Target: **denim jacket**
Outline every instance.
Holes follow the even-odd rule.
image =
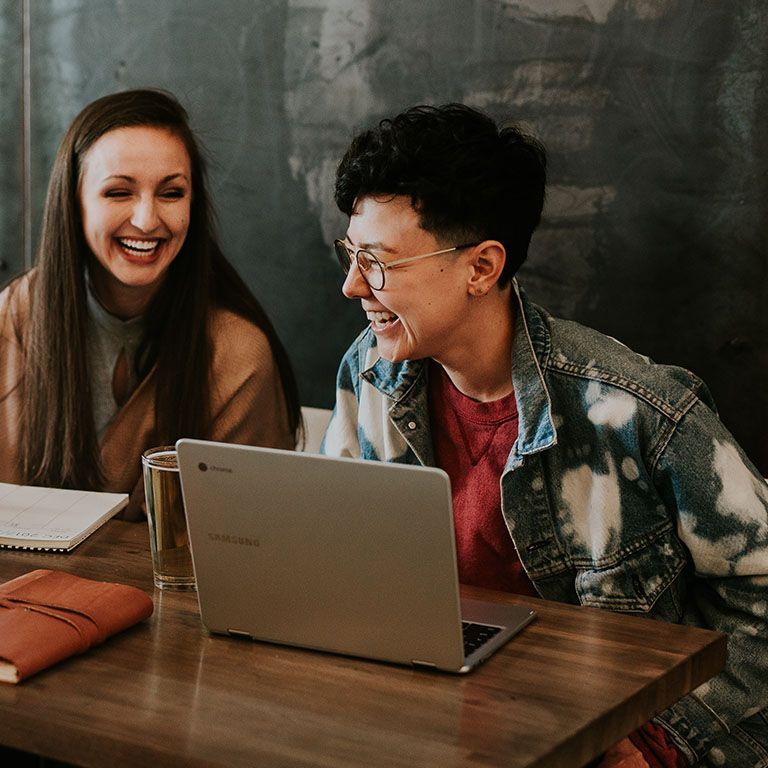
[[[519,415],[519,435],[511,447],[501,479],[502,514],[526,572],[543,598],[631,613],[719,630],[729,635],[727,669],[656,717],[691,764],[737,768],[768,768],[768,486],[717,417],[710,395],[700,380],[682,368],[655,364],[609,337],[573,322],[554,318],[528,300],[515,282],[516,328],[510,367]],[[428,366],[423,359],[394,364],[378,357],[375,337],[369,328],[356,339],[341,362],[337,380],[337,402],[321,449],[327,454],[423,465],[435,464],[426,397]]]

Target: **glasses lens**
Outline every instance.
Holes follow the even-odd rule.
[[[362,275],[371,288],[375,290],[380,290],[384,284],[384,271],[382,266],[375,256],[365,251],[358,251],[357,256],[357,263]]]
[[[337,258],[345,274],[349,272],[352,256],[346,245],[340,240],[336,240],[334,243],[334,247]]]

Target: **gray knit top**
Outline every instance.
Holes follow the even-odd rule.
[[[128,366],[128,396],[133,393],[139,383],[136,367],[136,353],[144,331],[144,320],[143,316],[124,321],[106,311],[94,295],[89,281],[87,281],[87,305],[88,309],[87,342],[88,367],[92,394],[94,419],[97,432],[100,436],[119,409],[113,391],[113,379],[115,366],[121,351],[125,349]]]

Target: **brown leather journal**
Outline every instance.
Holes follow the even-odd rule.
[[[152,600],[142,590],[126,585],[92,580],[57,571],[38,569],[0,585],[0,682],[15,683],[70,656],[82,653],[113,635],[150,616],[154,610]]]

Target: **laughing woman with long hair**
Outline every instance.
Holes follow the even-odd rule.
[[[295,447],[301,421],[297,387],[288,357],[262,307],[222,253],[215,231],[203,160],[184,109],[172,95],[154,90],[136,90],[109,95],[90,104],[77,116],[61,142],[50,178],[36,268],[15,279],[0,295],[0,481],[58,487],[131,492],[126,518],[140,518],[143,499],[140,456],[149,446],[171,444],[181,436],[289,448]]]

